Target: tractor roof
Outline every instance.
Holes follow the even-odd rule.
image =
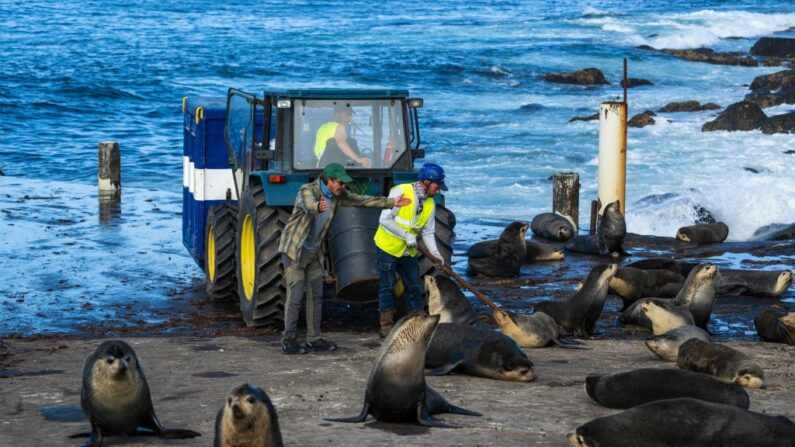
[[[407,98],[409,94],[408,90],[374,89],[302,89],[298,90],[266,90],[264,94],[284,98],[328,99],[371,99],[394,98]]]

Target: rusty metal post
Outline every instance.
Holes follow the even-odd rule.
[[[619,199],[622,215],[626,213],[625,189],[626,185],[626,154],[627,104],[623,102],[605,102],[600,105],[599,142],[598,195],[600,205],[599,214],[601,215],[605,206]]]
[[[112,141],[99,142],[99,151],[98,158],[99,162],[98,171],[98,179],[99,193],[102,195],[110,195],[119,194],[121,190],[120,155],[119,143]]]
[[[553,212],[561,215],[570,218],[574,225],[575,235],[579,227],[579,191],[580,187],[579,174],[574,172],[562,172],[553,174]]]
[[[593,235],[596,231],[596,225],[599,205],[597,200],[592,200],[591,202],[590,225],[589,230],[589,234]]]

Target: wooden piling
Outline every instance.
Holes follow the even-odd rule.
[[[119,144],[114,141],[104,141],[99,143],[98,158],[98,185],[100,194],[105,195],[118,195],[121,190],[120,153]]]
[[[593,235],[596,231],[596,225],[599,206],[598,200],[592,200],[591,202],[590,225],[589,230],[589,234]]]
[[[561,172],[553,174],[553,212],[569,217],[574,225],[575,235],[579,227],[579,214],[578,210],[579,206],[579,191],[580,187],[579,174],[574,172]]]

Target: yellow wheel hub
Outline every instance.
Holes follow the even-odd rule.
[[[247,214],[243,222],[240,240],[240,261],[243,290],[245,298],[250,301],[253,297],[256,268],[256,252],[253,221],[251,214]]]
[[[216,268],[216,256],[215,237],[214,226],[211,226],[208,236],[206,251],[206,262],[207,272],[210,282],[213,282],[215,278]]]

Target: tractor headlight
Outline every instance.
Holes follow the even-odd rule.
[[[281,99],[277,101],[277,108],[282,109],[290,108],[291,106],[291,100],[287,99]]]
[[[407,104],[409,108],[422,108],[423,106],[423,99],[421,98],[411,98],[407,99]]]

